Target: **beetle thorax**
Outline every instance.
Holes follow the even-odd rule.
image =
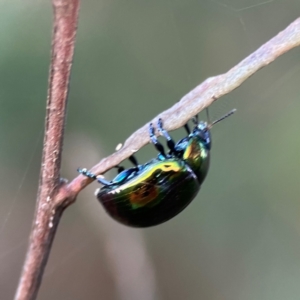
[[[211,139],[210,128],[209,128],[207,123],[205,122],[200,122],[194,129],[192,135],[193,136],[197,136],[200,140],[200,141],[209,151],[211,148]]]
[[[202,183],[205,178],[208,171],[209,165],[209,161],[210,151],[207,145],[210,145],[210,134],[205,141],[202,136],[200,137],[194,129],[194,133],[190,136],[187,147],[185,149],[183,155],[183,159],[190,167],[194,172],[197,177],[200,184]]]

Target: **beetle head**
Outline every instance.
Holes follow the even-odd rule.
[[[209,151],[211,148],[211,141],[210,126],[205,122],[200,121],[198,124],[195,128],[193,132],[193,134],[199,138],[201,142],[205,145],[205,146]]]

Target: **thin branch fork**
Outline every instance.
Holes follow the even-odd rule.
[[[79,175],[69,183],[60,182],[60,171],[63,133],[64,129],[69,78],[74,49],[75,36],[79,9],[79,0],[52,0],[54,9],[54,22],[51,64],[50,68],[46,123],[42,165],[36,211],[31,232],[28,250],[18,288],[16,293],[15,300],[31,300],[35,299],[39,288],[44,268],[46,264],[56,229],[63,211],[67,206],[74,202],[78,193],[93,180],[81,175]],[[239,86],[248,78],[261,68],[267,65],[286,52],[300,45],[300,18],[298,18],[285,29],[226,73],[209,78],[192,90],[171,108],[161,113],[150,122],[156,124],[159,117],[164,120],[164,127],[168,130],[174,130],[184,125],[188,120],[222,96],[230,92]],[[128,157],[149,142],[148,131],[149,122],[128,137],[120,150],[103,159],[90,170],[96,174],[102,174]]]

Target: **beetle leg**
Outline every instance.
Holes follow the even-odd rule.
[[[193,118],[192,120],[193,122],[196,126],[199,124],[198,114],[194,117]]]
[[[112,184],[108,181],[104,179],[102,175],[96,175],[90,172],[85,168],[81,169],[77,169],[78,172],[83,175],[89,178],[96,180],[100,183],[104,185],[110,185]]]
[[[134,158],[136,157],[132,155],[128,158],[131,163],[137,168],[134,169],[138,170],[138,163],[136,158]],[[119,174],[125,170],[126,169],[122,166],[116,165],[118,166],[114,166],[115,169],[116,167],[118,171],[118,175]]]
[[[123,183],[125,181],[133,174],[137,171],[137,167],[132,167],[134,168],[127,169],[125,170],[114,178],[112,181],[105,185],[119,185]],[[103,180],[103,177],[102,178]]]
[[[188,124],[188,123],[184,125],[185,130],[187,131],[188,135],[191,133],[190,128]]]
[[[90,172],[85,168],[82,169],[78,168],[77,171],[81,174],[89,178],[97,180],[97,176],[94,174]]]
[[[167,140],[167,144],[171,152],[171,153],[175,151],[175,143],[172,138],[171,138],[169,134],[163,127],[163,123],[161,117],[158,121],[158,127],[159,133],[160,131]]]
[[[126,169],[122,166],[116,165],[118,166],[114,166],[114,168],[117,168],[118,172],[118,174],[124,171]]]
[[[113,184],[113,183],[106,180],[104,178],[102,175],[98,175],[97,177],[97,181],[103,185],[105,186],[109,186]]]
[[[155,133],[154,128],[152,123],[150,123],[149,128],[149,133],[151,142],[153,143],[155,147],[161,155],[162,156],[165,158],[166,156],[164,148],[162,144],[158,141],[156,135],[155,137]]]
[[[135,156],[133,155],[132,155],[128,158],[131,163],[136,167],[138,167],[138,162]]]

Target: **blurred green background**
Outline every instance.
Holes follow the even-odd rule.
[[[176,218],[160,226],[142,230],[127,228],[110,219],[92,194],[98,186],[95,182],[80,194],[76,203],[67,209],[60,224],[43,280],[38,299],[49,300],[80,300],[84,299],[127,300],[199,299],[212,300],[300,300],[300,182],[299,177],[300,129],[300,48],[291,51],[253,76],[235,91],[214,104],[209,110],[213,120],[235,107],[239,110],[235,115],[214,128],[211,168],[197,199]],[[69,98],[69,105],[63,156],[63,177],[70,179],[75,178],[77,167],[90,167],[109,154],[135,130],[172,105],[194,87],[208,77],[225,72],[300,16],[300,0],[231,0],[97,1],[87,0],[82,2]],[[52,10],[50,1],[26,0],[0,1],[0,161],[1,165],[0,236],[0,300],[13,298],[24,258],[35,205],[42,145],[51,37]],[[157,154],[152,145],[148,145],[136,154],[142,164]],[[180,129],[171,133],[177,140],[186,133]],[[111,178],[115,172],[106,175]]]

